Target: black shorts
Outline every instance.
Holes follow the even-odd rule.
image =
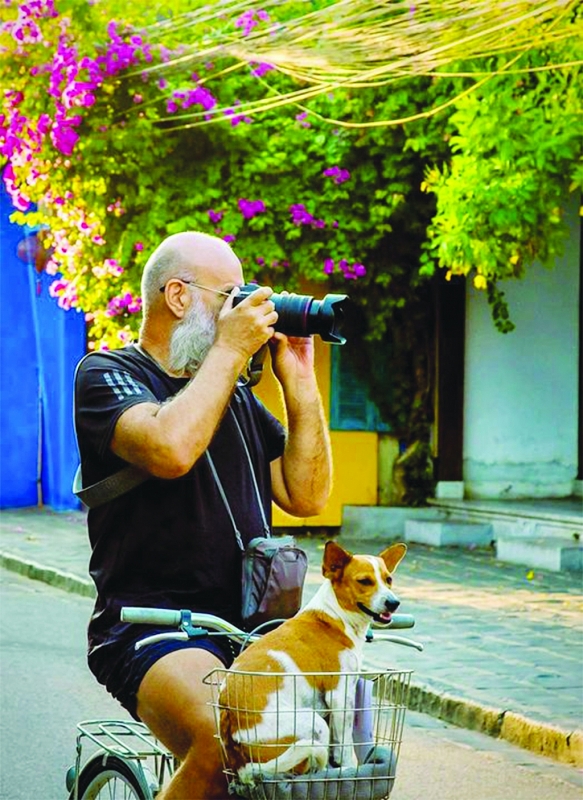
[[[202,649],[214,654],[228,668],[240,650],[227,636],[211,636],[184,641],[176,640],[168,640],[146,645],[136,651],[135,642],[147,635],[162,632],[168,632],[168,628],[160,629],[152,629],[136,638],[103,646],[90,653],[88,661],[90,669],[99,682],[104,685],[110,694],[129,712],[134,719],[139,720],[137,713],[137,692],[144,677],[154,663],[169,653],[185,649]]]

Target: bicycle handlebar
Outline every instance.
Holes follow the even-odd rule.
[[[188,628],[199,628],[208,631],[210,635],[223,634],[240,643],[249,643],[261,637],[256,633],[248,633],[229,622],[215,615],[187,610],[164,609],[145,607],[122,607],[120,616],[122,621],[131,623],[173,627],[179,629],[172,632],[155,634],[148,636],[136,643],[136,650],[148,644],[169,639],[190,639],[192,632]],[[366,641],[386,641],[409,646],[423,651],[423,645],[399,636],[391,636],[387,630],[414,628],[415,620],[411,614],[394,614],[389,624],[382,626],[373,626],[377,631],[376,635],[370,630]]]
[[[124,607],[121,611],[121,620],[128,623],[178,627],[185,621],[189,624],[227,633],[240,634],[248,637],[248,634],[230,623],[214,615],[183,610],[165,609],[142,607]],[[415,618],[409,614],[394,614],[389,624],[382,626],[382,630],[414,628]]]

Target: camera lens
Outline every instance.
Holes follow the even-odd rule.
[[[312,297],[293,294],[287,295],[281,295],[273,294],[270,299],[274,302],[275,308],[278,314],[278,320],[274,329],[291,336],[306,337],[312,333],[309,328],[310,314],[311,307],[314,302]]]
[[[310,296],[293,294],[286,295],[273,294],[269,299],[273,302],[278,315],[278,319],[275,325],[275,330],[289,336],[306,337],[317,334],[327,343],[343,344],[347,341],[341,333],[341,328],[345,318],[345,309],[349,300],[347,295],[328,294],[321,300],[317,300]],[[232,302],[235,306],[259,287],[254,284],[247,284],[241,288],[240,292]]]

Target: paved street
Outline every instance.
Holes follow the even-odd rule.
[[[1,656],[0,709],[3,733],[0,739],[0,800],[65,800],[64,774],[75,759],[75,724],[82,719],[103,717],[124,718],[125,714],[93,680],[85,664],[85,628],[92,601],[0,569],[0,634]],[[562,765],[483,735],[458,728],[419,713],[410,713],[407,719],[397,778],[392,800],[425,800],[436,797],[440,800],[544,800],[581,800],[583,777],[575,768]]]
[[[583,734],[571,734],[583,730],[583,672],[580,665],[583,648],[583,607],[581,577],[574,574],[545,572],[497,562],[489,552],[430,548],[412,545],[395,576],[395,588],[402,601],[401,611],[413,613],[418,623],[410,635],[425,645],[424,653],[385,644],[373,645],[367,655],[369,663],[414,669],[413,696],[418,708],[466,727],[482,730],[569,763],[583,764]],[[93,590],[87,574],[89,553],[83,512],[60,514],[23,509],[0,514],[0,562],[71,590],[89,593]],[[312,594],[320,580],[320,566],[324,539],[314,536],[301,538],[311,560],[305,596]],[[351,541],[341,538],[337,541],[356,551],[379,551],[383,545]]]
[[[76,596],[0,569],[0,717],[2,721],[2,732],[0,736],[0,800],[66,800],[65,773],[75,760],[75,728],[77,721],[95,716],[123,717],[124,713],[93,680],[86,666],[85,629],[92,605],[89,599]]]

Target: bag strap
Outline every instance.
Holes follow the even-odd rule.
[[[81,465],[77,469],[73,483],[73,493],[89,508],[95,508],[126,493],[151,477],[150,473],[134,465],[128,465],[117,472],[98,482],[86,488],[82,488],[82,478]]]
[[[218,490],[233,527],[238,546],[243,553],[245,549],[241,534],[238,528],[224,489],[219,477],[213,460],[208,449],[206,449],[205,454]],[[263,524],[265,537],[271,537],[271,532],[267,522],[259,489],[251,458],[247,444],[239,423],[233,410],[229,407],[242,442],[248,462],[259,508]]]
[[[98,507],[126,493],[151,477],[150,473],[135,465],[129,464],[117,472],[90,486],[83,489],[81,464],[78,466],[73,480],[72,490],[74,495],[78,497],[84,505],[91,509]],[[153,357],[136,342],[133,347],[140,352],[140,354],[160,367]]]

